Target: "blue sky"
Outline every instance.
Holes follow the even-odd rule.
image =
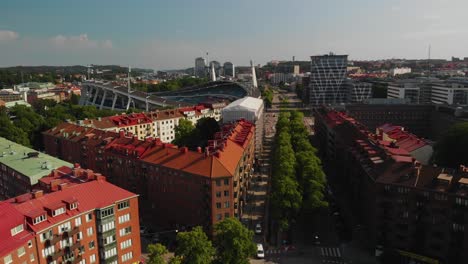
[[[298,60],[308,60],[309,56],[330,52],[349,54],[351,59],[412,58],[427,58],[427,45],[432,44],[432,58],[448,58],[452,56],[468,56],[468,29],[464,14],[468,8],[468,0],[310,0],[241,0],[237,1],[213,0],[102,0],[96,1],[82,0],[78,1],[58,0],[0,0],[0,66],[27,65],[59,65],[114,64],[161,69],[193,67],[195,57],[202,56],[209,52],[209,60],[231,61],[238,65],[247,65],[250,59],[262,64],[273,59],[290,59],[293,55]]]

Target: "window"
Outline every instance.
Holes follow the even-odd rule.
[[[42,254],[43,258],[45,258],[49,255],[53,254],[55,251],[55,247],[53,244],[52,246],[45,248],[42,250]]]
[[[83,239],[83,235],[82,232],[78,232],[80,233],[77,233],[77,241],[81,241],[79,240]]]
[[[20,247],[17,251],[18,257],[20,257],[24,255],[25,253],[25,248],[24,247]]]
[[[93,249],[95,247],[95,243],[96,242],[92,241],[90,243],[89,241],[88,247],[89,245],[89,249]]]
[[[123,255],[122,256],[122,262],[125,262],[132,259],[133,257],[133,256],[132,252],[129,252]]]
[[[62,207],[53,211],[52,216],[57,216],[65,213],[66,212],[65,207]]]
[[[92,213],[88,213],[90,214],[87,214],[86,218],[86,222],[88,222],[92,220]]]
[[[5,258],[4,256],[4,264],[9,264],[13,262],[12,259],[11,253],[9,256],[8,254]]]
[[[227,190],[224,191],[224,196],[227,197],[229,196],[229,191]]]
[[[230,202],[228,201],[224,203],[224,208],[230,208]]]
[[[224,217],[226,218],[230,217],[230,214],[229,213],[225,213]]]
[[[28,248],[31,248],[32,246],[32,240],[29,240],[28,243]]]
[[[129,207],[129,201],[127,201],[129,200],[118,203],[118,210],[121,210]]]
[[[127,227],[120,230],[120,236],[124,236],[131,233],[131,227]]]
[[[31,253],[30,256],[30,260],[32,263],[35,259],[35,257],[33,253]]]
[[[219,180],[216,180],[216,186],[221,186],[221,180],[217,179]]]
[[[90,263],[95,263],[96,262],[96,258],[95,254],[94,254],[90,256]]]
[[[120,243],[121,250],[122,249],[124,249],[129,247],[132,246],[132,241],[133,240],[130,239],[126,240]]]
[[[52,230],[49,230],[41,234],[40,239],[41,237],[41,242],[42,242],[50,238],[51,236],[52,238]]]
[[[33,224],[35,225],[42,222],[46,220],[46,215],[44,214],[42,215],[37,217],[33,220]]]
[[[112,235],[107,237],[103,239],[102,238],[102,242],[105,246],[106,245],[110,244],[116,241],[116,236],[114,235]]]
[[[58,226],[58,230],[59,234],[63,234],[62,233],[70,230],[71,229],[71,225],[70,222],[67,222]]]
[[[88,229],[87,227],[87,235],[89,236],[93,235],[93,227],[89,227]]]
[[[216,208],[219,209],[221,208],[221,203],[217,202],[219,203],[216,203]]]
[[[112,248],[108,250],[107,249],[104,253],[104,258],[106,259],[114,256],[117,255],[117,251],[115,247],[113,248]],[[102,256],[102,253],[101,254]]]
[[[99,225],[99,232],[106,232],[110,230],[115,228],[115,222],[113,221],[110,222],[103,225]]]
[[[217,220],[222,220],[222,214],[217,214],[216,217]]]
[[[219,191],[217,192],[216,193],[216,197],[219,198],[221,197],[221,192]]]
[[[82,224],[81,219],[81,217],[79,217],[75,219],[75,226],[80,226]]]
[[[224,179],[224,185],[229,185],[229,179]]]
[[[19,233],[23,231],[24,229],[23,224],[22,224],[20,225],[19,225],[11,229],[11,235],[14,236]]]
[[[109,208],[101,210],[99,214],[101,219],[104,218],[114,215],[114,208],[112,207]]]
[[[72,202],[74,203],[69,204],[69,209],[72,210],[76,209],[77,207],[77,202]]]
[[[128,213],[126,214],[121,216],[120,215],[118,219],[119,223],[119,224],[124,223],[130,221],[130,214]]]

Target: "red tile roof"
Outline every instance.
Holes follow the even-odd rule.
[[[14,205],[6,202],[0,202],[0,217],[1,221],[0,228],[0,256],[3,256],[8,253],[25,244],[28,240],[33,238],[33,235],[27,231],[25,225],[23,231],[19,233],[14,236],[11,235],[11,229],[25,223],[24,222],[24,216],[21,212],[16,209]]]
[[[385,124],[377,128],[377,132],[380,136],[384,134],[390,138],[393,139],[396,145],[397,146],[407,151],[407,152],[411,152],[427,145],[429,145],[425,140],[421,139],[414,135],[404,130],[404,128],[400,126],[396,126],[389,124]]]
[[[79,206],[74,210],[67,210],[65,214],[53,217],[48,215],[46,221],[36,224],[37,225],[28,224],[31,229],[35,232],[40,231],[76,215],[93,210],[97,208],[102,208],[114,204],[115,202],[131,198],[137,196],[137,195],[116,186],[103,180],[97,180],[71,186],[62,190],[45,194],[41,197],[27,200],[22,202],[18,202],[13,198],[0,203],[1,206],[4,203],[13,205],[23,216],[27,216],[32,213],[37,216],[46,208],[56,208],[57,205],[71,199],[77,200]]]

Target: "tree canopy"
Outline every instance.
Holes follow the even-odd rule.
[[[172,143],[179,146],[185,146],[191,149],[194,149],[198,147],[203,147],[207,146],[207,141],[213,139],[216,132],[220,131],[220,127],[217,121],[213,118],[202,118],[197,121],[198,122],[194,128],[190,121],[182,119],[179,122],[178,126],[175,127],[175,137]]]
[[[214,230],[215,230],[214,243],[217,251],[216,258],[216,262],[221,264],[249,264],[249,258],[256,253],[256,246],[253,241],[253,232],[247,228],[235,218],[229,217],[216,224]]]
[[[163,257],[164,254],[168,253],[168,251],[164,245],[158,243],[156,244],[149,244],[147,247],[148,254],[148,258],[147,263],[150,264],[165,264],[165,261]]]
[[[178,245],[175,252],[176,256],[181,257],[183,264],[207,264],[212,263],[215,252],[215,250],[211,242],[206,235],[201,227],[195,227],[192,231],[186,232],[182,232],[178,233],[176,238]]]
[[[456,168],[460,165],[468,165],[468,122],[465,122],[456,124],[449,128],[449,129],[442,138],[435,146],[434,160],[436,164],[449,167]]]
[[[277,132],[273,152],[273,156],[272,160],[273,164],[271,204],[272,216],[277,222],[281,230],[287,230],[294,221],[300,210],[310,211],[320,207],[328,206],[324,196],[324,191],[326,183],[326,178],[321,166],[321,161],[316,155],[317,151],[310,143],[308,132],[303,122],[304,115],[299,112],[281,112],[276,127]]]

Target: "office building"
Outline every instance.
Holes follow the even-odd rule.
[[[372,98],[372,84],[370,83],[364,82],[360,82],[349,79],[348,81],[347,79],[347,84],[349,87],[349,91],[350,97],[348,101],[352,103],[359,103],[364,101],[370,98]]]
[[[46,152],[66,159],[71,157],[74,162],[82,163],[84,168],[103,173],[111,183],[141,195],[141,211],[144,220],[162,227],[173,228],[180,226],[192,226],[201,225],[210,230],[214,224],[227,217],[241,217],[253,171],[255,144],[255,125],[245,120],[222,125],[220,132],[216,133],[213,140],[208,141],[208,147],[191,151],[185,147],[179,148],[171,144],[164,143],[157,139],[146,138],[143,142],[136,137],[126,136],[124,130],[119,133],[100,131],[92,128],[80,127],[74,124],[65,123],[43,133]],[[81,152],[72,156],[66,154],[77,150]]]
[[[345,84],[347,69],[347,55],[337,55],[330,53],[331,54],[320,56],[311,56],[311,71],[309,89],[309,103],[313,106],[317,106],[325,104],[337,104],[346,102],[348,98],[348,88]]]
[[[49,185],[48,192],[37,190],[20,195],[0,203],[0,215],[2,215],[0,250],[0,262],[5,264],[14,263],[75,263],[79,264],[92,263],[139,263],[141,254],[138,207],[138,196],[109,183],[100,175],[95,175],[91,172],[67,168],[71,171],[69,175],[51,176],[51,179],[44,179],[43,186]],[[87,181],[80,183],[80,176],[84,176]],[[56,180],[60,181],[60,185],[56,185]]]
[[[224,72],[224,74],[226,77],[229,76],[233,78],[235,78],[235,65],[233,63],[229,62],[225,62],[223,66]]]
[[[51,170],[63,166],[72,166],[72,164],[43,153],[40,153],[30,148],[18,144],[0,137],[0,200],[7,199],[31,191],[33,185],[37,184],[39,179],[49,174]]]
[[[205,78],[207,75],[207,70],[206,59],[201,57],[199,57],[195,59],[194,75],[199,78]]]
[[[464,78],[452,78],[443,83],[433,84],[432,86],[431,101],[436,104],[459,105],[468,105],[468,79]]]

